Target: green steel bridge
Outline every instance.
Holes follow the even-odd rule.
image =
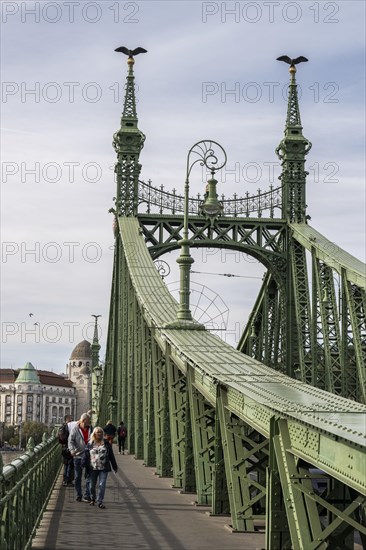
[[[306,182],[305,159],[311,145],[302,132],[294,64],[290,66],[290,81],[284,138],[276,150],[282,165],[279,187],[254,195],[218,200],[213,170],[205,197],[189,198],[140,181],[140,154],[146,136],[138,129],[133,68],[134,60],[130,55],[121,127],[114,135],[117,189],[113,207],[115,247],[106,361],[101,389],[94,397],[99,399],[98,422],[125,420],[129,429],[127,449],[148,466],[154,466],[158,475],[172,478],[173,487],[197,494],[197,504],[210,506],[213,515],[229,514],[233,531],[254,532],[260,522],[265,522],[267,550],[353,549],[355,539],[366,549],[366,286],[365,265],[312,228],[306,213]],[[266,275],[236,350],[193,320],[189,308],[190,247],[230,248],[252,256],[266,267]],[[22,548],[10,542],[15,539],[11,524],[25,510],[19,492],[28,481],[20,465],[15,475],[7,466],[0,477],[2,512],[1,549]],[[180,304],[171,296],[153,261],[175,248],[181,251],[179,262],[181,275]],[[52,451],[56,445],[52,438],[41,445],[38,469],[43,466],[45,479],[53,480]],[[40,518],[46,496],[43,492],[24,541]],[[203,153],[203,162],[212,154],[213,141]],[[29,459],[35,469],[36,455],[31,448]],[[94,378],[100,368],[94,360]],[[339,289],[334,288],[335,276],[339,281]]]

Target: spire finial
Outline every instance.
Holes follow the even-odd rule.
[[[283,216],[291,222],[304,223],[306,219],[306,199],[305,186],[306,182],[305,157],[310,150],[311,144],[303,135],[301,122],[296,80],[295,76],[297,71],[295,65],[309,60],[302,56],[292,59],[287,56],[282,56],[276,59],[289,64],[290,80],[288,91],[288,103],[285,130],[285,136],[281,141],[276,150],[277,155],[281,161],[282,169],[282,173],[280,177],[283,189]]]
[[[93,343],[99,344],[98,343],[98,328],[97,326],[98,318],[102,316],[100,315],[96,315],[92,314],[92,315],[95,319],[94,332],[93,339]]]
[[[136,215],[138,204],[138,180],[141,167],[139,160],[139,155],[145,140],[145,135],[138,129],[138,119],[137,115],[133,66],[135,62],[134,57],[141,53],[146,53],[146,49],[139,47],[131,50],[123,46],[114,50],[128,56],[127,62],[128,66],[128,71],[126,79],[125,96],[120,128],[113,136],[113,145],[117,154],[117,161],[115,169],[117,176],[117,186],[116,207],[117,215]]]
[[[290,65],[289,69],[290,75],[290,83],[288,101],[288,108],[285,133],[291,126],[295,126],[301,128],[301,123],[299,107],[298,103],[297,90],[295,75],[297,71],[295,65],[302,62],[306,62],[309,60],[305,57],[303,55],[293,59],[285,55],[284,55],[277,58],[277,60],[282,61]]]

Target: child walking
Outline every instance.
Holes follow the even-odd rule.
[[[112,467],[115,473],[117,473],[118,467],[116,462],[111,444],[104,438],[104,433],[102,427],[95,427],[90,438],[87,448],[86,454],[89,454],[90,458],[91,503],[89,504],[94,506],[96,501],[99,508],[106,508],[103,503],[108,472],[110,472]],[[96,485],[99,478],[99,487],[98,496],[96,496]]]

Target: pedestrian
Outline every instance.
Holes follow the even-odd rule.
[[[89,459],[91,486],[91,500],[90,504],[94,506],[96,501],[99,508],[103,509],[106,507],[103,503],[105,492],[108,473],[113,468],[114,472],[117,473],[118,467],[114,455],[112,446],[104,436],[103,429],[100,427],[96,427],[93,431],[86,452],[86,458],[89,453]],[[98,496],[96,496],[96,485],[99,477],[99,485]]]
[[[123,421],[121,421],[117,431],[118,437],[118,441],[119,453],[120,455],[122,450],[122,454],[124,454],[125,446],[125,440],[127,436],[127,431],[126,426],[125,426]]]
[[[108,420],[106,426],[104,427],[104,431],[105,437],[109,442],[112,446],[117,429],[113,424],[111,420]]]
[[[83,498],[82,491],[82,480],[83,468],[82,461],[85,454],[85,450],[92,432],[92,428],[90,425],[90,416],[86,413],[82,414],[78,423],[71,431],[68,442],[68,447],[73,458],[75,478],[74,482],[76,494],[76,501],[81,502],[79,501],[89,502],[91,501],[90,494],[90,478],[87,471],[86,474],[86,480],[85,493]]]
[[[69,434],[68,427],[68,423],[72,421],[72,415],[65,415],[64,419],[64,423],[59,429],[58,434],[58,438],[59,442],[62,446],[61,453],[63,460],[64,469],[63,470],[63,486],[73,486],[72,482],[74,475],[74,470],[73,459],[70,452],[68,448],[68,440]]]

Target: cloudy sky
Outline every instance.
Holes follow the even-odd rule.
[[[220,176],[219,194],[252,193],[277,183],[279,165],[271,172],[268,163],[277,162],[274,150],[282,138],[286,112],[285,89],[288,79],[287,66],[274,60],[281,54],[309,57],[309,62],[300,66],[296,77],[301,88],[301,113],[305,136],[314,144],[308,159],[308,211],[314,228],[360,259],[365,260],[364,72],[364,31],[365,5],[363,1],[331,2],[247,2],[154,1],[104,2],[2,2],[1,72],[2,204],[1,311],[2,335],[1,367],[19,367],[29,360],[38,368],[62,372],[74,346],[84,338],[92,338],[92,314],[99,314],[103,357],[107,329],[113,250],[112,217],[108,212],[116,191],[112,169],[115,159],[111,137],[119,126],[126,70],[126,57],[113,51],[117,46],[144,47],[149,53],[137,57],[135,68],[138,102],[139,125],[147,137],[141,156],[143,178],[167,189],[183,190],[186,155],[192,145],[203,138],[221,142],[229,157],[225,173]],[[261,282],[263,268],[251,259],[234,253],[194,251],[195,264],[194,285],[193,301],[213,302],[212,317],[217,304],[228,330],[221,335],[236,344]],[[192,193],[203,192],[203,175],[198,168],[191,174]],[[167,280],[173,291],[177,279],[176,254],[164,256],[173,271]],[[232,273],[242,277],[230,278],[205,273]]]

